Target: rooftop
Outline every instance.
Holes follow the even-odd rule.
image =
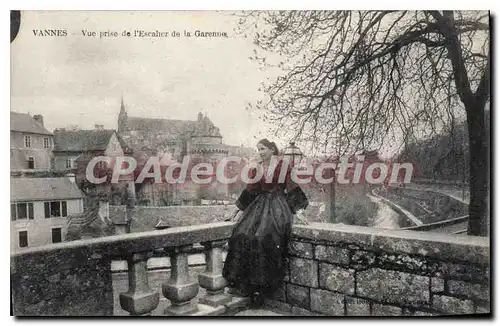
[[[11,178],[10,185],[11,183],[11,201],[33,201],[71,199],[79,199],[84,197],[83,194],[74,182],[73,182],[68,178],[61,177],[63,178]]]
[[[98,151],[106,149],[113,134],[116,134],[115,130],[109,129],[81,130],[71,131],[61,129],[57,129],[54,133],[54,151],[71,151],[75,152]],[[118,135],[117,136],[123,150],[126,151],[125,145]]]
[[[13,131],[46,135],[51,135],[53,134],[49,131],[40,123],[28,114],[22,113],[12,112],[11,110],[10,117],[10,130]]]
[[[194,136],[211,136],[222,137],[219,130],[209,118],[200,114],[198,121],[186,120],[160,119],[151,118],[133,117],[127,117],[127,127],[131,130],[146,132],[151,134],[152,133],[165,132],[173,136],[183,135],[189,133],[193,133]]]
[[[148,132],[168,131],[171,135],[179,134],[183,134],[187,132],[193,131],[195,129],[196,121],[186,120],[159,119],[148,118],[133,117],[128,117],[127,121],[128,129],[133,130]]]

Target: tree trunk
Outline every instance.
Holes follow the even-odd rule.
[[[488,218],[489,218],[488,205],[489,194],[488,191],[489,174],[488,149],[486,145],[485,120],[484,109],[478,101],[474,100],[466,106],[469,138],[470,193],[468,235],[483,236],[487,236],[489,227]]]

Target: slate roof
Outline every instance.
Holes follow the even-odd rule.
[[[208,117],[209,116],[204,116],[201,121],[197,122],[196,125],[195,130],[193,135],[195,136],[199,136],[222,137],[219,130]]]
[[[110,139],[116,130],[106,129],[100,130],[79,130],[75,131],[61,130],[56,130],[54,134],[54,152],[64,152],[68,151],[73,152],[77,152],[98,151],[105,150],[109,143]],[[120,137],[117,136],[123,150],[126,152],[126,146]]]
[[[130,130],[134,130],[152,133],[156,133],[160,131],[167,132],[172,135],[177,135],[189,133],[199,136],[204,136],[209,134],[205,133],[208,131],[210,126],[214,126],[214,136],[221,137],[219,130],[207,116],[204,116],[201,121],[183,120],[160,119],[156,119],[136,117],[127,117],[127,125]]]
[[[31,201],[75,199],[79,199],[84,197],[84,195],[77,186],[77,185],[68,178],[11,178],[11,194],[10,199],[12,202],[17,201]]]
[[[166,131],[173,135],[183,134],[189,132],[194,132],[196,125],[197,121],[185,120],[156,119],[147,118],[133,117],[127,117],[127,126],[130,130],[134,130],[155,133],[161,131]]]
[[[115,227],[110,219],[102,219],[99,215],[99,205],[96,198],[93,198],[91,203],[85,208],[83,213],[68,215],[68,226],[66,238],[67,241],[72,241],[84,238],[94,238],[113,235]]]
[[[11,110],[10,115],[10,130],[13,131],[46,135],[51,135],[53,134],[49,131],[41,124],[28,114],[22,113],[12,112]]]

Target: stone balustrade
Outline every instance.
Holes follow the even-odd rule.
[[[289,248],[287,274],[282,289],[276,292],[273,299],[265,301],[268,308],[275,308],[293,315],[415,315],[429,315],[486,313],[490,311],[490,271],[489,242],[488,238],[399,230],[389,230],[318,223],[306,226],[294,225]],[[113,305],[118,304],[132,316],[157,314],[179,316],[230,315],[248,306],[249,299],[229,294],[226,290],[227,282],[222,276],[224,246],[233,229],[233,223],[221,222],[209,224],[119,235],[50,245],[43,247],[27,249],[11,255],[11,279],[13,314],[17,316],[86,315],[113,315]],[[119,303],[114,303],[111,267],[112,260],[127,260],[128,287],[118,298]],[[152,257],[170,257],[170,272],[165,274],[160,286],[151,286],[148,282],[148,260]],[[203,249],[205,259],[204,270],[196,279],[188,265],[188,256],[195,246]]]
[[[56,244],[30,249],[14,254],[11,258],[11,269],[14,315],[113,315],[113,293],[110,264],[112,260],[126,260],[128,269],[128,290],[119,295],[119,305],[131,315],[148,315],[159,306],[160,299],[159,290],[149,287],[147,263],[150,257],[169,256],[171,265],[170,277],[163,282],[161,292],[169,304],[164,310],[164,315],[208,315],[232,313],[248,304],[249,298],[236,297],[225,292],[226,282],[222,275],[222,249],[231,233],[234,223],[223,222],[197,226],[181,227],[164,230],[120,235]],[[206,270],[196,279],[189,274],[188,256],[192,251],[193,245],[201,243],[204,249]],[[205,289],[205,295],[197,299],[201,287]]]

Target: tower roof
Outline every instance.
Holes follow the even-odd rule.
[[[120,112],[125,112],[125,108],[124,103],[123,94],[121,98],[121,103]]]
[[[211,120],[209,119],[207,115],[204,116],[204,117],[198,120],[196,124],[196,128],[193,134],[193,136],[204,137],[217,137],[222,138],[222,135],[220,133],[219,128],[215,126]]]

